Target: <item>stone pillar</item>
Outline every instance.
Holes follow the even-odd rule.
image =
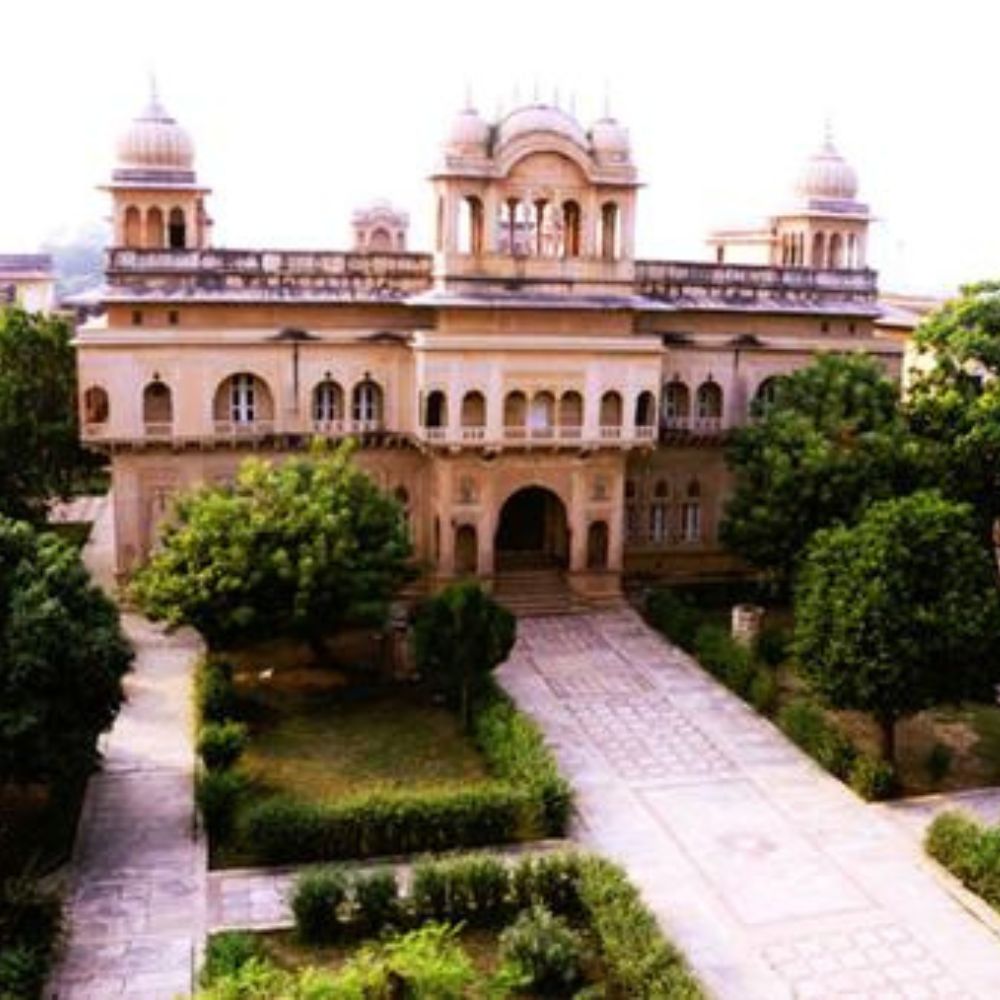
[[[760,633],[764,615],[764,609],[759,606],[747,604],[741,604],[733,606],[732,613],[731,633],[734,640],[745,646],[753,645]]]

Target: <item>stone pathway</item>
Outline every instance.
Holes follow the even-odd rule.
[[[204,935],[205,863],[203,845],[194,836],[192,708],[192,666],[201,644],[192,632],[169,635],[137,615],[124,615],[124,624],[138,655],[126,683],[127,700],[111,732],[103,739],[104,767],[89,782],[75,845],[67,914],[70,934],[63,959],[50,982],[47,996],[61,1000],[112,1000],[116,998],[167,1000],[191,994],[194,963]],[[84,555],[95,578],[110,586],[112,539],[111,505],[107,500],[97,506],[95,526]]]
[[[576,791],[581,814],[576,835],[585,845],[623,862],[669,933],[715,996],[735,1000],[798,998],[1000,997],[1000,924],[979,908],[966,906],[885,811],[865,805],[785,740],[782,735],[651,631],[633,612],[623,611],[597,615],[522,620],[515,652],[499,672],[503,684],[543,727]]]
[[[877,807],[885,812],[914,838],[921,840],[931,821],[941,812],[956,810],[966,812],[983,823],[994,825],[1000,823],[1000,787],[987,787],[964,791],[936,794],[884,803]]]

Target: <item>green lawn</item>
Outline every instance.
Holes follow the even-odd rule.
[[[294,693],[271,689],[262,683],[249,690],[243,685],[252,736],[240,766],[262,793],[281,792],[316,802],[359,792],[396,789],[416,790],[429,787],[458,786],[486,778],[485,762],[462,731],[453,712],[430,703],[419,690],[397,691]]]

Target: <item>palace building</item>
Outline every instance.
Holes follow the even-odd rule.
[[[453,120],[432,178],[435,208],[433,253],[407,249],[408,215],[381,201],[354,214],[351,251],[214,248],[207,189],[196,174],[193,142],[155,97],[122,136],[109,183],[114,239],[107,252],[103,314],[77,331],[84,440],[111,454],[119,573],[127,574],[148,552],[178,490],[231,480],[244,457],[299,454],[314,437],[357,439],[359,463],[406,508],[415,551],[432,586],[460,575],[477,576],[512,600],[534,592],[582,606],[616,599],[624,574],[719,576],[740,568],[717,540],[728,484],[723,452],[727,431],[749,419],[752,402],[819,351],[862,351],[876,356],[898,377],[904,344],[887,326],[866,252],[870,212],[857,198],[857,177],[829,140],[805,164],[787,207],[757,230],[713,233],[711,261],[642,260],[633,251],[639,184],[627,129],[608,116],[586,128],[564,109],[534,102],[490,123],[469,107]]]

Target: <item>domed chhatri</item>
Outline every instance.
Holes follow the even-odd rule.
[[[571,114],[555,106],[541,103],[535,103],[519,108],[507,114],[497,125],[497,147],[507,146],[523,136],[539,133],[557,134],[585,149],[589,146],[587,135],[581,126]]]
[[[628,129],[612,117],[606,115],[593,124],[590,131],[590,136],[595,156],[599,162],[608,164],[621,163],[629,161],[631,153],[630,139]]]
[[[808,200],[854,201],[857,195],[858,181],[856,172],[835,147],[830,129],[828,126],[821,148],[808,159],[801,169],[795,187],[796,193],[802,198]]]
[[[490,135],[490,127],[474,108],[469,106],[458,113],[453,120],[446,142],[449,151],[460,156],[478,156],[483,157],[487,155]]]
[[[146,107],[122,135],[118,144],[118,167],[125,170],[144,170],[192,172],[194,163],[194,146],[188,134],[164,108],[154,87]]]

